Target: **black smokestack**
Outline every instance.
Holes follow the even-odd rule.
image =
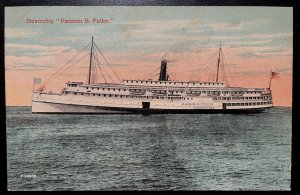
[[[161,66],[160,75],[158,80],[161,81],[167,81],[167,60],[162,60],[161,62]]]

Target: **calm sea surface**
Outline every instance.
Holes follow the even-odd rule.
[[[7,107],[7,152],[8,190],[290,190],[291,140],[291,108],[272,108],[269,113],[235,115],[229,114],[184,114],[154,115],[145,116],[141,115],[51,115],[31,114],[31,107]]]

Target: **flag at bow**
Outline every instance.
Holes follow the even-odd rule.
[[[41,78],[34,78],[33,81],[33,90],[35,90],[35,85],[37,85],[41,84]]]
[[[272,70],[271,75],[271,79],[273,79],[280,78],[279,73],[280,72],[273,72]]]

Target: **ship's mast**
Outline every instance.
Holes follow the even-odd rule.
[[[91,76],[91,71],[92,61],[93,47],[93,43],[94,45],[93,40],[93,35],[92,37],[92,42],[91,47],[90,58],[89,73],[88,80],[88,84],[90,84]]]
[[[218,82],[219,70],[220,62],[220,58],[221,46],[221,42],[220,45],[218,57],[218,61],[217,66],[218,64],[217,69],[217,73],[216,82]]]

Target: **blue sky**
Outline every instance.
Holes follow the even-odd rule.
[[[70,46],[71,48],[80,49],[84,43],[89,42],[91,35],[95,36],[97,43],[101,44],[106,51],[119,51],[126,50],[152,52],[159,50],[166,52],[175,51],[186,51],[195,50],[204,47],[217,45],[221,42],[232,47],[251,46],[258,46],[279,48],[292,46],[292,8],[256,7],[195,7],[190,7],[67,7],[24,7],[6,8],[5,18],[6,38],[6,43],[15,44],[21,44],[49,46]],[[53,18],[63,18],[67,19],[98,18],[114,18],[110,24],[84,24],[80,25],[72,24],[25,24],[26,18],[38,19]],[[8,50],[6,55],[20,54],[22,50],[14,51]]]

